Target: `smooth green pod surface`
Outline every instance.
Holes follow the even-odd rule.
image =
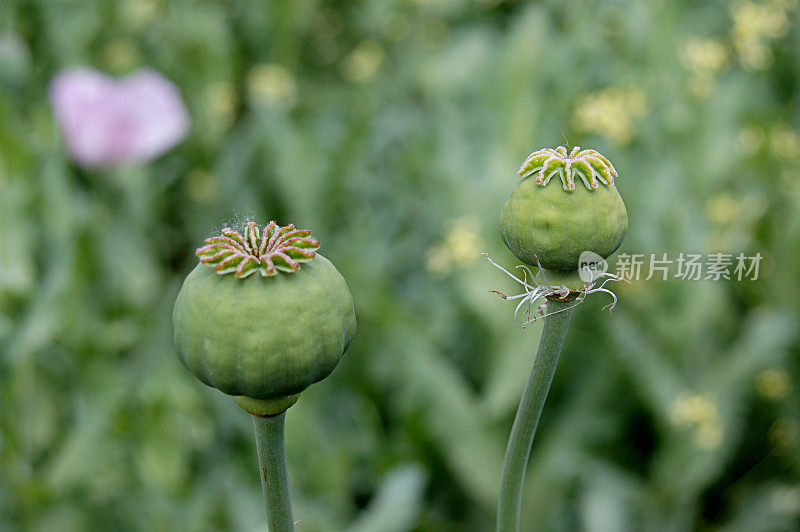
[[[283,398],[298,393],[331,373],[352,341],[357,326],[352,297],[344,279],[329,260],[316,253],[316,258],[294,273],[267,277],[255,275],[242,279],[229,275],[218,275],[210,265],[200,264],[188,275],[178,296],[173,314],[175,340],[180,360],[202,382],[230,395],[261,399]]]
[[[505,243],[516,257],[529,265],[537,266],[536,256],[544,269],[568,272],[578,270],[580,254],[584,251],[592,251],[607,259],[621,244],[627,229],[627,212],[623,201],[614,185],[602,185],[594,189],[579,186],[569,192],[556,184],[545,186],[537,184],[535,178],[524,178],[516,187],[500,213],[499,231]]]

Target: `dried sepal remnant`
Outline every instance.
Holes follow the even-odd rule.
[[[248,222],[244,234],[229,228],[222,229],[221,235],[204,240],[206,245],[195,251],[201,263],[213,265],[218,274],[234,273],[237,278],[244,278],[258,271],[264,277],[276,276],[278,272],[292,273],[300,269],[302,263],[312,260],[316,255],[315,251],[320,247],[320,242],[310,237],[311,230],[296,229],[293,224],[281,227],[274,220],[261,231],[255,222]]]
[[[543,268],[539,264],[537,275],[525,264],[515,267],[523,272],[522,279],[516,276],[490,258],[487,252],[481,253],[491,264],[505,273],[524,288],[522,293],[510,296],[496,290],[489,290],[505,300],[519,300],[513,316],[515,324],[524,329],[527,325],[551,315],[546,313],[546,303],[541,303],[547,299],[557,299],[561,301],[573,301],[572,305],[555,312],[562,312],[572,308],[582,303],[588,295],[601,292],[611,295],[612,301],[602,308],[611,312],[618,302],[617,296],[604,286],[610,281],[630,283],[628,280],[607,272],[600,273],[594,280],[585,284],[583,288],[576,292],[564,285],[554,286],[550,284]],[[525,316],[519,316],[521,309]]]
[[[614,180],[618,175],[616,170],[609,160],[594,149],[581,150],[577,145],[568,154],[564,145],[556,148],[545,148],[535,151],[528,156],[519,169],[518,174],[524,178],[530,176],[538,171],[536,183],[545,187],[554,175],[559,174],[564,190],[570,191],[575,190],[575,174],[579,176],[588,190],[599,188],[598,180],[607,185],[614,185]]]

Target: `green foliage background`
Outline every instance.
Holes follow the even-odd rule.
[[[596,147],[616,164],[631,222],[624,253],[762,253],[759,281],[642,280],[616,290],[622,299],[611,318],[600,310],[605,298],[596,296],[576,311],[529,465],[523,520],[526,530],[791,530],[800,515],[800,396],[797,334],[800,260],[800,30],[797,1],[505,1],[427,0],[297,1],[3,1],[0,10],[0,530],[253,530],[265,525],[250,421],[229,398],[196,382],[175,358],[170,325],[171,307],[200,242],[234,214],[311,227],[352,288],[359,318],[358,337],[332,377],[308,390],[287,417],[288,456],[298,530],[490,530],[506,438],[537,342],[540,325],[520,331],[511,321],[512,308],[487,290],[514,288],[479,255],[485,249],[507,267],[515,263],[496,235],[497,213],[516,182],[515,168],[533,148],[566,144]],[[151,164],[98,171],[83,171],[67,159],[47,99],[47,86],[55,72],[80,64],[120,75],[147,65],[178,83],[194,121],[191,134],[180,146]]]

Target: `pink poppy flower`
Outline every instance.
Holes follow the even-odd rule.
[[[58,74],[50,84],[49,96],[67,148],[72,158],[79,164],[86,167],[100,167],[129,162],[146,162],[159,156],[177,144],[187,133],[190,123],[189,116],[176,86],[157,72],[150,70],[140,70],[122,79],[117,80],[94,70],[79,68]]]

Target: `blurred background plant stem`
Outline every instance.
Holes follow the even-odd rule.
[[[521,398],[510,436],[503,464],[497,515],[497,532],[515,532],[519,530],[521,502],[526,470],[531,448],[539,421],[556,369],[562,348],[574,302],[549,300],[547,304],[543,330],[534,364]]]

